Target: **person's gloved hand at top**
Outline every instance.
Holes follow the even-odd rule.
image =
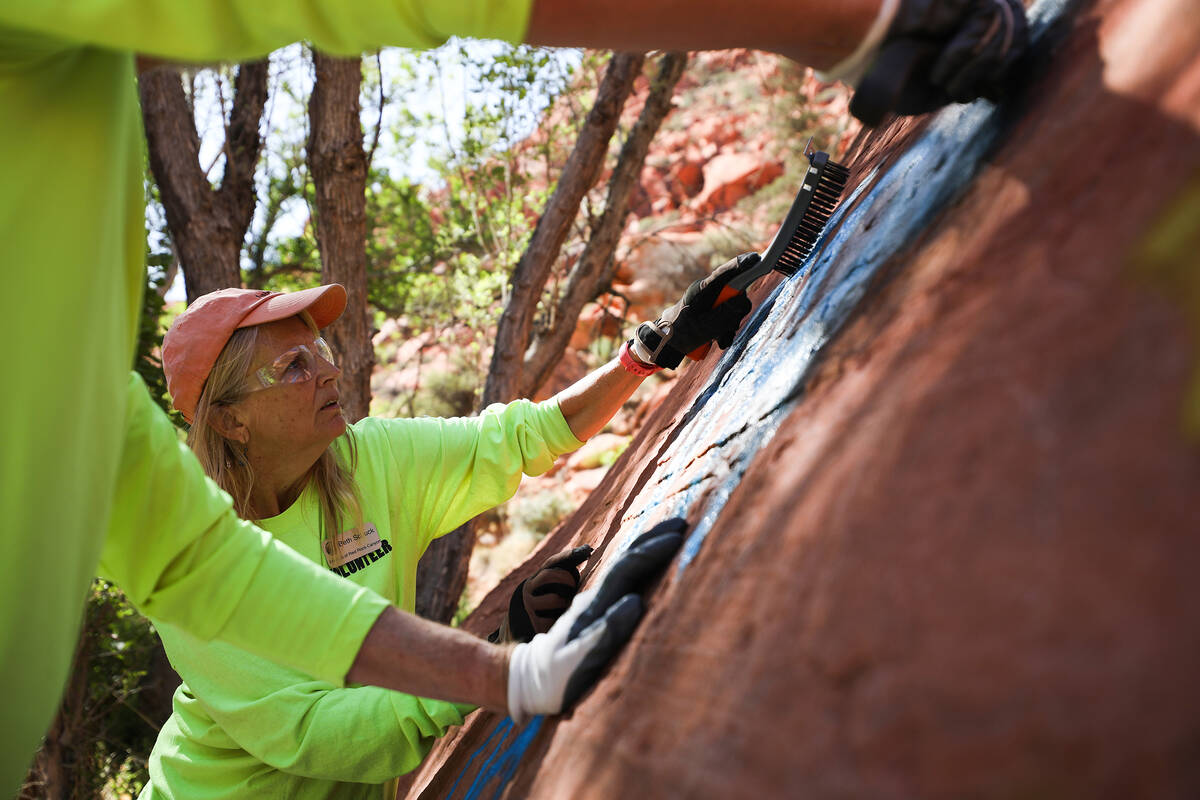
[[[851,104],[851,112],[870,125],[878,124],[886,113],[906,115],[922,114],[953,102],[969,102],[980,97],[996,97],[1003,93],[1005,80],[1028,45],[1028,28],[1023,5],[1017,0],[884,0],[874,24],[855,52],[831,69],[826,77],[844,80],[859,88]]]

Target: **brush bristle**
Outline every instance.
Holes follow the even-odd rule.
[[[810,168],[806,173],[804,186],[798,194],[779,229],[760,262],[731,280],[727,287],[739,291],[744,291],[755,281],[776,269],[787,276],[795,275],[808,257],[837,204],[838,200],[848,181],[850,173],[845,167],[829,160],[826,153],[818,152],[810,156]]]
[[[796,274],[808,256],[833,212],[849,178],[849,170],[843,166],[828,160],[820,170],[808,204],[801,217],[795,224],[795,230],[784,244],[778,255],[773,268],[789,276]]]

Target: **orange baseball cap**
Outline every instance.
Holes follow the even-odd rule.
[[[289,293],[235,288],[219,290],[200,297],[175,319],[162,341],[162,363],[173,405],[190,424],[206,380],[218,357],[235,330],[288,318],[307,311],[319,329],[323,329],[341,316],[348,302],[345,288],[338,283]]]

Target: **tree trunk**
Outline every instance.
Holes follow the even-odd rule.
[[[585,193],[594,185],[601,171],[608,144],[620,118],[620,112],[644,61],[643,54],[614,54],[571,154],[568,158],[554,192],[533,233],[531,241],[514,270],[510,300],[503,311],[481,403],[482,407],[515,398],[536,309],[543,289]],[[468,574],[470,556],[474,546],[474,524],[470,522],[436,541],[419,561],[417,580],[417,614],[439,622],[447,622],[453,617]]]
[[[473,519],[446,535],[434,540],[419,561],[416,582],[416,612],[419,616],[445,624],[452,620],[458,608],[460,598],[465,588],[469,570],[469,560],[475,543],[474,523]]]
[[[642,67],[644,55],[618,53],[613,55],[598,90],[595,102],[587,117],[546,208],[536,226],[529,244],[513,272],[511,297],[500,319],[495,346],[483,394],[482,405],[512,400],[520,395],[526,350],[530,343],[534,317],[545,285],[585,194],[595,183],[601,171],[609,142],[618,124],[622,108]]]
[[[660,60],[644,106],[621,151],[610,182],[604,211],[569,276],[566,289],[557,306],[555,327],[537,339],[520,372],[519,396],[532,396],[550,376],[565,352],[583,306],[594,299],[611,283],[615,269],[614,254],[629,211],[629,199],[640,175],[650,144],[670,109],[674,90],[686,67],[687,54],[683,52],[665,53]]]
[[[316,235],[322,263],[322,282],[344,284],[348,294],[348,307],[338,323],[331,327],[327,336],[339,358],[342,376],[339,382],[342,408],[351,423],[368,415],[370,400],[370,379],[374,361],[370,315],[367,300],[365,199],[367,168],[360,117],[361,58],[337,58],[313,51],[316,79],[309,106],[310,123],[309,160],[315,188]]]
[[[199,162],[199,139],[178,71],[163,66],[140,73],[139,87],[151,169],[160,190],[171,238],[183,269],[188,303],[213,290],[241,285],[240,250],[255,209],[254,173],[261,147],[259,126],[267,96],[268,61],[263,60],[239,66],[232,109],[226,135],[224,172],[219,188],[213,189]]]
[[[93,744],[83,729],[82,719],[87,701],[89,671],[91,663],[90,629],[86,623],[80,631],[70,673],[62,697],[58,711],[34,760],[27,785],[20,798],[38,798],[42,800],[66,800],[87,794],[77,790],[88,785],[88,760],[91,755],[87,748]]]

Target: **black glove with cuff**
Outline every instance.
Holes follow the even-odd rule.
[[[599,678],[633,633],[643,612],[642,595],[662,572],[682,544],[686,521],[678,517],[660,523],[638,537],[616,559],[597,587],[578,594],[567,611],[546,633],[535,636],[530,642],[517,644],[510,654],[508,678],[508,706],[510,715],[520,725],[533,714],[554,714],[570,709]]]
[[[488,638],[494,642],[518,641],[528,643],[536,634],[547,632],[558,618],[567,610],[578,591],[580,580],[579,566],[594,552],[590,545],[582,545],[556,554],[546,559],[536,573],[519,584],[511,596],[507,615],[500,628]]]
[[[743,253],[724,264],[707,277],[691,284],[680,301],[663,312],[655,322],[642,323],[638,328],[631,348],[639,360],[669,369],[677,368],[686,355],[715,341],[723,350],[731,344],[743,320],[752,308],[746,292],[738,292],[721,303],[720,295],[730,281],[760,262],[759,253]]]

